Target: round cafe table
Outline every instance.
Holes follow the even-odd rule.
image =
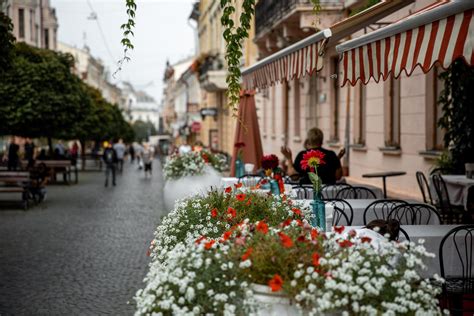
[[[386,183],[386,178],[389,177],[399,176],[406,175],[406,172],[400,171],[387,171],[385,172],[380,172],[364,174],[363,173],[362,177],[367,178],[382,178],[383,180],[383,190],[385,200],[387,198]]]

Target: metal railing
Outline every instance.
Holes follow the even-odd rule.
[[[256,32],[257,36],[261,33],[268,28],[270,28],[283,18],[287,14],[293,10],[299,7],[312,8],[312,4],[310,0],[260,0],[256,6],[255,18],[256,28]],[[345,0],[321,0],[320,3],[322,8],[335,6],[343,4]]]

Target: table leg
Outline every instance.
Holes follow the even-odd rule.
[[[383,181],[383,185],[384,199],[387,199],[386,184],[386,177],[382,177]]]

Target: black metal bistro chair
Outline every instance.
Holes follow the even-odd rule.
[[[401,225],[425,225],[440,224],[442,223],[441,218],[437,210],[433,206],[426,204],[400,204],[395,207],[389,214],[388,219],[395,219],[400,222]]]
[[[407,204],[407,202],[402,200],[394,199],[389,199],[385,200],[384,199],[380,200],[377,200],[368,205],[364,211],[364,215],[363,217],[364,221],[364,225],[365,225],[372,220],[376,219],[380,219],[387,220],[391,211],[396,207],[403,204]]]

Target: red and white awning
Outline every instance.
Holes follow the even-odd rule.
[[[337,51],[342,54],[343,77],[342,86],[349,82],[353,86],[360,79],[365,85],[372,77],[377,83],[381,79],[386,80],[391,73],[397,79],[403,70],[409,76],[418,65],[426,73],[438,62],[443,67],[447,69],[455,59],[462,58],[470,65],[474,65],[474,0],[458,0],[450,2],[439,2],[389,26],[361,37],[344,43],[336,47]]]
[[[320,55],[320,51],[324,41],[331,36],[331,31],[326,29],[311,36],[270,56],[243,70],[242,73],[244,88],[250,90],[257,88],[265,88],[279,82],[288,81],[310,75],[317,71],[321,70],[323,65],[323,60]]]

